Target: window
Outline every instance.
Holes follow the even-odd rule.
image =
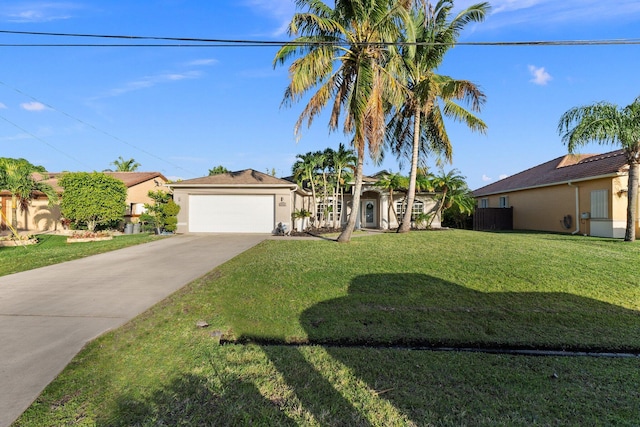
[[[608,218],[608,190],[595,190],[591,192],[591,218],[602,219]]]
[[[499,207],[502,208],[507,208],[509,207],[508,200],[508,196],[500,196],[499,201]]]
[[[324,214],[325,221],[332,222],[334,219],[334,213],[333,211],[334,207],[333,203],[331,199],[329,199],[326,206],[326,211],[325,208],[325,204],[321,202],[317,204],[317,218],[319,221],[323,212]],[[339,199],[337,202],[337,215],[336,219],[338,219],[340,215],[342,208],[342,204]]]
[[[488,208],[489,206],[489,200],[488,198],[484,198],[480,200],[479,207],[482,208]]]
[[[420,214],[424,213],[424,202],[419,200],[415,200],[412,208],[411,215],[411,219],[414,220]],[[405,201],[397,201],[396,204],[396,212],[400,221],[403,217],[405,212]]]

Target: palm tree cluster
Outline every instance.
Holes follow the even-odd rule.
[[[10,193],[11,197],[11,214],[12,218],[11,225],[12,231],[15,233],[18,227],[17,216],[18,207],[24,212],[28,211],[30,202],[40,193],[46,195],[50,206],[57,201],[57,195],[54,189],[48,184],[42,181],[42,173],[46,171],[44,167],[34,165],[24,159],[0,158],[0,191],[6,191]]]
[[[313,220],[320,227],[331,226],[337,229],[341,223],[343,208],[344,192],[346,185],[352,177],[357,159],[353,151],[349,150],[341,143],[336,151],[328,147],[323,151],[309,152],[298,156],[292,168],[293,177],[301,188],[310,190],[312,194],[313,206],[309,206]],[[329,213],[333,213],[332,221],[328,221]],[[315,203],[319,198],[321,203]]]
[[[388,191],[390,199],[388,217],[391,222],[392,215],[399,220],[393,201],[395,192],[405,194],[400,203],[404,209],[400,211],[409,216],[409,221],[424,222],[429,229],[435,218],[442,217],[444,212],[448,210],[454,215],[468,216],[473,213],[475,206],[475,200],[472,196],[465,177],[461,175],[456,168],[446,173],[442,169],[439,175],[432,174],[420,167],[417,172],[415,185],[416,191],[436,192],[436,204],[430,212],[425,213],[419,218],[411,218],[412,210],[409,206],[413,206],[413,201],[409,204],[408,190],[410,178],[397,173],[385,173],[381,175],[375,185]]]
[[[297,7],[305,11],[294,14],[287,31],[296,38],[277,52],[274,65],[283,64],[295,57],[289,68],[290,82],[285,91],[283,104],[289,106],[314,89],[295,125],[295,131],[298,136],[303,124],[310,125],[330,102],[329,128],[332,132],[339,129],[341,121],[344,133],[351,136],[357,158],[352,211],[356,212],[360,202],[365,152],[367,148],[372,158],[379,159],[387,145],[398,157],[411,156],[412,167],[408,191],[408,200],[415,198],[415,183],[419,156],[435,152],[447,160],[451,160],[451,144],[446,133],[443,117],[447,116],[463,122],[473,130],[483,131],[487,126],[472,113],[478,111],[484,100],[484,94],[473,83],[436,74],[436,70],[466,24],[483,20],[489,9],[488,3],[480,3],[465,9],[452,18],[453,0],[439,0],[434,7],[427,0],[336,0],[334,8],[319,0],[296,0]],[[349,241],[356,223],[356,215],[351,215],[338,241]],[[455,102],[462,101],[471,105],[469,111]],[[409,221],[403,220],[401,231],[408,230]]]

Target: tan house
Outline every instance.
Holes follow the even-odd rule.
[[[628,168],[623,150],[618,150],[603,154],[566,155],[534,167],[476,190],[472,193],[477,201],[477,217],[496,209],[512,209],[512,228],[518,230],[533,230],[568,233],[604,237],[624,238],[626,223]],[[484,223],[482,229],[492,229],[492,224]],[[640,218],[636,218],[636,229],[639,233]]]
[[[160,172],[104,172],[105,174],[121,180],[127,187],[125,221],[138,216],[143,212],[144,204],[153,202],[147,195],[150,190],[160,190],[168,191],[167,180]],[[62,230],[61,217],[59,205],[49,206],[47,197],[43,194],[36,194],[34,198],[30,203],[27,210],[18,209],[18,230],[38,232]],[[5,230],[12,220],[11,203],[11,194],[6,191],[0,191],[0,210],[4,213],[0,217],[0,229]],[[48,173],[44,181],[54,188],[60,197],[64,197],[63,190],[58,184],[58,179],[63,173]]]
[[[173,190],[174,200],[181,208],[178,217],[178,233],[203,232],[273,233],[280,222],[287,225],[288,230],[301,228],[299,224],[294,224],[292,218],[294,211],[304,209],[311,211],[313,200],[310,192],[300,188],[297,184],[288,179],[281,179],[250,169],[193,179],[167,184]],[[395,210],[401,209],[403,194],[394,195],[394,201],[389,200],[388,192],[373,185],[377,178],[365,177],[361,198],[357,227],[364,228],[386,229],[397,227],[397,220],[392,216],[389,220],[389,203],[394,203]],[[416,213],[429,212],[435,208],[434,193],[417,195],[413,210]],[[346,215],[341,216],[343,226],[351,212],[352,194],[345,194]],[[342,210],[342,199],[337,204],[337,214]],[[432,225],[439,228],[440,222],[437,218]],[[326,220],[333,223],[333,211]]]

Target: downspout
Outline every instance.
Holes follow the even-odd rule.
[[[568,185],[575,188],[575,201],[576,209],[575,215],[576,221],[576,230],[570,234],[574,235],[580,232],[580,227],[579,196],[579,187],[575,185],[570,181],[569,180]]]

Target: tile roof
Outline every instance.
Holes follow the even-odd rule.
[[[612,176],[627,173],[628,168],[623,149],[610,152],[602,154],[568,155],[557,158],[473,191],[473,196],[477,197],[500,193],[504,193],[531,188],[541,187],[573,181],[580,181],[603,176]]]
[[[166,182],[167,178],[159,172],[102,172],[121,181],[129,188],[141,183],[157,178],[159,178]],[[54,172],[50,173],[44,173],[44,177],[48,176],[49,177],[42,180],[51,185],[57,192],[61,193],[62,189],[58,183],[58,178],[65,172]]]
[[[295,187],[295,183],[282,179],[251,169],[246,169],[239,171],[226,173],[203,177],[180,181],[170,184],[171,187],[187,187],[192,185],[201,186],[244,186],[263,185],[267,186],[271,185],[282,186]]]
[[[108,175],[120,180],[129,188],[141,183],[154,179],[159,178],[163,181],[159,184],[162,184],[168,180],[161,172],[102,172]],[[59,185],[58,181],[60,177],[64,172],[48,172],[40,173],[38,172],[34,174],[35,179],[51,185],[58,194],[62,194],[63,188]],[[0,194],[7,195],[10,193],[4,190]]]
[[[159,172],[103,172],[107,175],[123,181],[127,187],[131,187],[144,182],[157,178],[161,178],[166,183],[167,179],[164,175]]]

